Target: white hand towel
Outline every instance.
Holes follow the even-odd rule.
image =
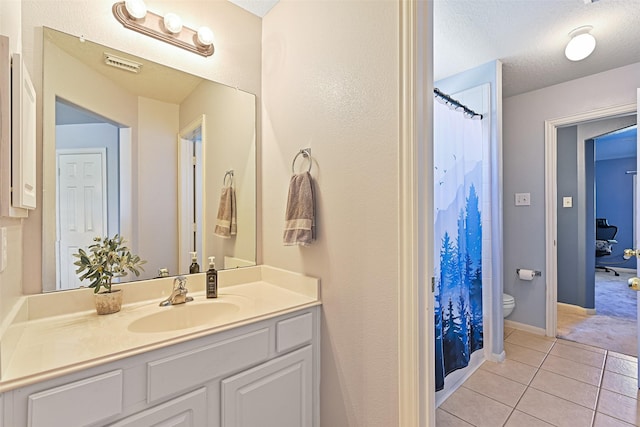
[[[237,234],[237,224],[236,201],[235,190],[233,186],[229,185],[224,187],[222,189],[214,234],[220,237],[227,238]]]
[[[288,196],[285,220],[284,239],[283,237],[284,245],[296,245],[309,246],[315,239],[315,205],[313,185],[313,181],[309,171],[301,174],[295,174],[291,177]]]

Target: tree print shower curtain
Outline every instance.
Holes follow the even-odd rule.
[[[435,306],[436,391],[444,389],[445,378],[449,373],[467,366],[473,352],[483,348],[482,275],[482,223],[481,219],[482,169],[482,132],[481,121],[468,118],[461,112],[454,110],[439,102],[435,102],[434,115],[434,211],[435,272]]]

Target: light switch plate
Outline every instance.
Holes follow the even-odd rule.
[[[563,207],[566,208],[571,208],[572,206],[572,197],[563,197]]]
[[[530,206],[531,202],[531,197],[530,193],[515,193],[515,205],[518,206]]]

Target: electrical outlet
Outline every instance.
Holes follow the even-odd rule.
[[[572,206],[572,197],[563,197],[563,207],[566,208],[571,208]]]
[[[530,206],[531,204],[531,198],[530,193],[515,193],[515,205],[518,206]]]

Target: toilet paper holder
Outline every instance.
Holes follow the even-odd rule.
[[[542,272],[537,270],[533,270],[534,277],[535,276],[541,276],[542,274]],[[517,269],[516,270],[516,274],[518,275],[520,274],[520,270],[522,270],[519,268]]]

